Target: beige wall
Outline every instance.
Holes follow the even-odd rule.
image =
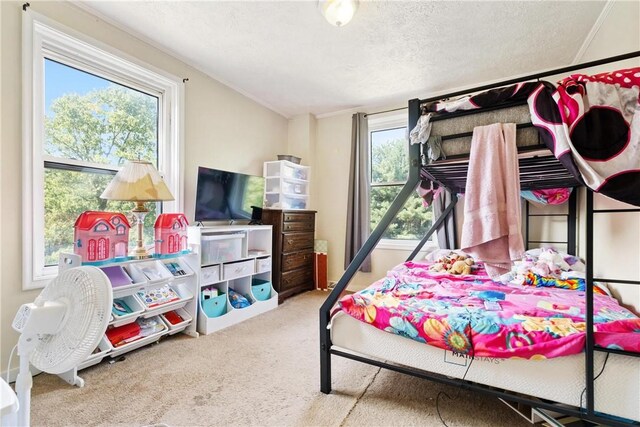
[[[185,210],[190,221],[193,217],[196,172],[199,165],[253,174],[262,175],[262,163],[285,151],[287,139],[288,121],[280,115],[258,104],[185,64],[66,2],[31,2],[33,10],[151,65],[177,76],[190,78],[185,87],[184,132],[185,160],[184,158]],[[21,218],[30,216],[31,212],[21,212],[21,97],[21,2],[3,1],[1,5],[1,89],[2,117],[0,157],[1,207],[2,223],[0,238],[0,247],[4,247],[0,273],[1,299],[1,345],[0,362],[5,370],[8,354],[18,335],[11,330],[11,322],[19,305],[33,300],[39,292],[23,292],[21,272]]]
[[[277,154],[287,154],[296,156],[301,158],[301,164],[306,165],[311,167],[310,178],[310,187],[309,191],[311,195],[316,191],[320,180],[315,178],[316,159],[315,155],[316,149],[316,128],[317,122],[314,115],[307,113],[299,115],[290,118],[288,124],[287,151]],[[307,208],[315,210],[318,208],[314,203],[314,200],[311,196]]]

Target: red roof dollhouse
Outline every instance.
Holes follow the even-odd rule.
[[[155,255],[165,255],[174,254],[187,251],[188,247],[187,242],[187,232],[188,222],[184,214],[180,213],[165,213],[158,216],[154,225],[155,231]]]
[[[86,211],[77,218],[74,228],[74,252],[82,257],[82,262],[87,263],[97,263],[109,260],[113,258],[126,257],[128,250],[128,244],[130,224],[122,213],[110,212]]]

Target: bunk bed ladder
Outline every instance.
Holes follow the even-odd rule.
[[[603,213],[610,214],[629,212],[640,212],[640,208],[616,209],[594,209],[594,200],[593,191],[587,188],[586,203],[587,218],[586,219],[586,256],[587,260],[586,267],[586,336],[585,365],[586,397],[585,412],[587,416],[593,419],[602,419],[612,421],[609,417],[598,414],[595,410],[595,389],[594,366],[594,352],[602,352],[631,357],[640,357],[640,353],[595,346],[594,332],[593,329],[594,324],[593,319],[594,309],[593,284],[597,281],[628,285],[640,285],[640,280],[624,280],[595,277],[593,261],[594,249],[594,215]],[[633,423],[632,425],[638,425],[638,423]]]

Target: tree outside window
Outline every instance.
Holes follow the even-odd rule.
[[[45,265],[57,265],[59,252],[73,252],[73,229],[75,220],[84,210],[117,211],[127,214],[132,208],[132,202],[106,201],[99,197],[117,171],[127,160],[136,159],[148,160],[158,167],[158,129],[159,107],[158,97],[131,88],[49,59],[45,59],[45,111],[43,155],[44,161]],[[153,233],[151,232],[159,204],[147,204],[151,212],[145,219],[145,244],[152,243]],[[130,241],[134,244],[136,240],[132,234]]]
[[[371,200],[370,209],[371,231],[376,227],[407,180],[409,167],[408,144],[406,137],[407,127],[399,127],[370,130],[371,176],[370,180]],[[403,240],[420,240],[432,225],[433,221],[433,209],[423,207],[421,198],[414,192],[397,215],[383,235],[382,239]]]

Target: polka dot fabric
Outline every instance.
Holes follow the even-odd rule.
[[[636,206],[640,205],[640,67],[592,75],[575,74],[562,80],[555,87],[549,84],[542,84],[528,97],[533,122],[538,128],[543,139],[561,162],[575,175],[581,177],[585,184],[595,191]]]

